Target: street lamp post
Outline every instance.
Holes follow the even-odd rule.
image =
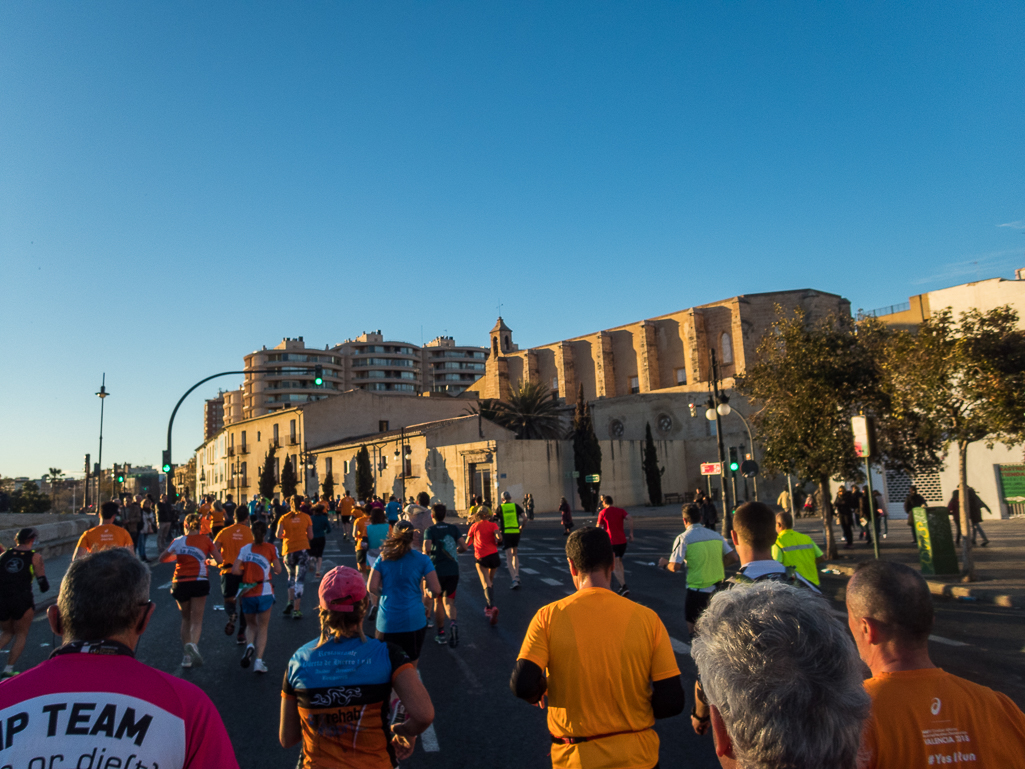
[[[97,474],[97,492],[95,497],[97,508],[99,507],[102,482],[102,438],[104,411],[104,400],[111,394],[105,390],[105,373],[103,373],[100,391],[95,394],[101,399],[101,413],[99,437],[98,463],[100,468]]]
[[[730,413],[728,398],[722,391],[720,387],[721,381],[716,353],[714,348],[710,348],[710,353],[712,376],[709,382],[709,392],[708,409],[705,415],[710,421],[714,420],[716,424],[717,442],[724,510],[724,536],[732,529],[732,508],[727,480],[729,473],[725,455],[722,430],[721,417]],[[735,499],[735,491],[733,497]]]

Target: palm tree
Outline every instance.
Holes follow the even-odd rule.
[[[502,426],[514,431],[519,439],[536,439],[559,440],[565,438],[566,430],[561,414],[563,409],[544,383],[524,381],[511,395],[508,401],[482,401],[480,408],[480,414]]]
[[[48,481],[51,487],[51,511],[54,511],[56,507],[56,497],[59,483],[62,479],[64,475],[62,469],[50,467],[47,475],[44,476],[44,480]]]

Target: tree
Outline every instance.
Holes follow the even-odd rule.
[[[370,459],[369,452],[366,446],[362,446],[356,456],[356,469],[355,473],[356,491],[357,499],[362,500],[367,500],[371,498],[374,490],[374,479]]]
[[[286,455],[286,460],[281,472],[281,481],[280,479],[281,492],[283,499],[287,500],[297,493],[297,477],[292,463],[291,456]]]
[[[525,381],[510,396],[508,401],[490,399],[482,400],[478,407],[470,407],[467,412],[477,414],[515,432],[518,439],[540,439],[559,440],[564,438],[566,433],[561,413],[563,408],[554,397],[545,383]]]
[[[769,471],[792,473],[815,482],[818,487],[821,514],[826,536],[826,557],[836,558],[837,550],[832,527],[833,512],[829,486],[830,478],[862,478],[860,462],[854,451],[850,419],[865,404],[877,401],[877,375],[875,365],[865,345],[860,342],[854,322],[850,317],[832,314],[814,323],[808,323],[804,312],[798,308],[790,318],[777,306],[777,319],[758,345],[756,364],[736,380],[736,389],[754,400],[758,407],[753,419],[759,441],[764,448],[763,465]]]
[[[591,484],[586,481],[588,475],[601,475],[601,449],[593,428],[593,424],[589,406],[584,398],[582,383],[579,388],[571,435],[573,444],[574,466],[577,473],[577,486],[582,508],[586,511],[592,513],[596,511],[599,494],[600,483]]]
[[[1025,442],[1025,333],[1018,328],[1018,315],[1012,308],[1005,306],[984,313],[974,309],[965,313],[955,322],[949,309],[938,312],[922,323],[914,333],[897,332],[887,344],[882,366],[883,376],[882,388],[892,402],[892,409],[911,423],[923,425],[922,440],[938,452],[957,448],[960,504],[962,574],[966,582],[976,580],[971,541],[971,527],[967,481],[967,450],[972,443],[984,440],[989,448],[997,442],[1013,445]]]
[[[11,510],[16,513],[44,513],[50,508],[50,501],[47,496],[41,493],[38,486],[35,482],[29,481],[22,484],[21,488],[11,494]]]
[[[334,495],[334,487],[333,472],[327,472],[321,486],[322,490],[322,495],[324,499],[331,499]]]
[[[650,427],[650,423],[646,423],[645,442],[643,453],[642,466],[645,477],[649,499],[653,506],[659,506],[663,503],[661,479],[665,469],[659,467],[657,452]]]
[[[275,487],[277,483],[275,476],[275,457],[276,449],[272,443],[266,456],[259,476],[258,483],[259,493],[265,498],[269,499],[273,496]]]
[[[48,473],[43,479],[49,482],[51,489],[51,500],[50,511],[56,511],[56,498],[60,483],[64,476],[62,469],[50,467]]]

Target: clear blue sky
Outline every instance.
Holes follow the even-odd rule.
[[[101,375],[108,376],[103,462],[158,463],[170,410],[183,391],[206,374],[241,366],[243,354],[293,335],[322,347],[371,328],[413,343],[448,331],[461,343],[485,344],[499,304],[521,347],[539,344],[743,293],[809,287],[842,294],[863,309],[904,301],[910,295],[1025,267],[1025,55],[1025,7],[1020,3],[476,2],[12,2],[0,3],[0,318],[4,372],[0,380],[0,474],[39,476],[50,466],[79,471],[85,451],[96,456]],[[178,461],[201,441],[201,402],[219,386],[211,382],[182,406],[174,436]]]

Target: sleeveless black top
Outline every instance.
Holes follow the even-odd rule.
[[[22,594],[32,595],[32,580],[34,575],[32,565],[32,560],[36,551],[26,550],[7,549],[0,557],[0,591],[9,595]]]

